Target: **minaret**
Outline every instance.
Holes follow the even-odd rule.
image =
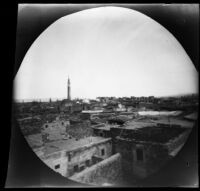
[[[71,100],[71,93],[70,80],[68,76],[68,89],[67,87],[68,90],[67,95],[67,99],[70,100]]]

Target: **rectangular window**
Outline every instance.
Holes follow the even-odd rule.
[[[60,168],[60,164],[56,165],[55,164],[55,169],[56,169]]]
[[[105,150],[103,149],[101,149],[101,155],[104,156],[105,154]]]
[[[68,162],[72,161],[71,160],[71,153],[69,153],[68,156]]]
[[[90,160],[86,160],[86,166],[90,166]]]
[[[143,161],[143,149],[138,149],[136,150],[137,154],[137,161]]]
[[[78,165],[75,165],[74,168],[74,172],[78,172],[79,170],[79,169]]]
[[[85,167],[83,164],[80,168],[80,171],[82,171],[86,168]]]

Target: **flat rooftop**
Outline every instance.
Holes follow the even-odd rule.
[[[120,126],[118,125],[112,125],[103,123],[101,124],[93,125],[92,128],[96,129],[105,130],[109,131],[111,127],[112,128],[117,128]]]
[[[90,136],[92,137],[87,137],[83,139],[77,140],[75,138],[64,140],[59,140],[51,142],[45,144],[45,155],[48,155],[52,153],[64,150],[67,151],[71,151],[85,147],[89,147],[96,144],[105,142],[109,140],[111,140],[111,138],[96,137]]]
[[[166,116],[177,116],[181,114],[183,112],[181,111],[139,111],[138,114],[144,116],[163,116],[161,115]]]
[[[168,141],[177,137],[181,134],[187,131],[187,129],[185,128],[181,128],[177,127],[175,128],[171,128],[152,126],[148,126],[150,127],[145,127],[133,130],[134,131],[123,131],[121,135],[116,138],[119,139],[124,139],[128,140],[149,142],[160,143],[167,143]]]
[[[85,114],[83,113],[87,114],[91,114],[100,113],[104,111],[102,110],[84,110],[80,113],[82,113]]]
[[[195,120],[197,120],[198,116],[198,113],[196,112],[185,116],[186,119]]]
[[[39,134],[34,134],[25,136],[25,138],[30,146],[32,148],[41,147],[43,145],[41,133],[37,133]]]
[[[125,123],[123,127],[125,129],[137,129],[147,127],[156,126],[156,122],[150,121],[131,121],[126,123]]]
[[[174,125],[180,125],[181,127],[188,128],[192,128],[194,126],[194,122],[191,122],[183,119],[169,118],[171,119],[165,118],[160,119],[156,120],[156,123],[164,124],[171,125],[169,124]]]
[[[182,119],[174,118],[169,118],[168,120],[168,117],[161,117],[160,119],[154,120],[147,118],[140,118],[129,121],[128,121],[121,126],[119,125],[113,125],[99,124],[92,126],[93,128],[97,129],[108,130],[109,132],[110,128],[131,129],[129,130],[131,130],[143,128],[148,127],[155,127],[159,125],[157,124],[171,125],[179,125],[184,128],[192,128],[194,124],[194,122]]]
[[[103,127],[94,128],[96,129],[108,131],[110,131],[110,127],[108,126],[101,126]]]
[[[189,121],[187,120],[175,118],[169,118],[168,120],[168,117],[163,117],[161,118],[156,120],[146,119],[135,119],[127,122],[122,126],[118,128],[129,129],[138,129],[146,127],[154,127],[159,125],[157,124],[172,125],[179,125],[184,128],[192,128],[194,126],[194,122]]]

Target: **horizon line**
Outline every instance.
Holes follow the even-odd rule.
[[[120,97],[114,96],[98,96],[94,98],[88,98],[90,97],[85,98],[81,97],[76,97],[70,100],[81,99],[90,99],[90,100],[99,98],[100,97],[104,97],[111,98],[109,97],[120,98],[124,98],[137,97],[135,98],[140,97],[152,97],[159,98],[174,97],[188,96],[193,95],[197,95],[200,93],[185,93],[185,94],[169,95],[163,96],[165,95],[161,96],[157,96],[153,95],[147,96],[133,96],[135,95],[129,96],[118,96]],[[24,100],[29,101],[27,100],[34,101],[41,101],[48,100],[48,102],[51,98],[52,101],[67,99],[66,97],[47,97],[45,98],[21,98],[19,99],[13,98],[13,101],[26,101]]]

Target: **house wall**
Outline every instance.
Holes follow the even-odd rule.
[[[159,144],[140,143],[128,141],[126,140],[116,140],[115,145],[115,152],[119,152],[121,154],[122,158],[122,165],[123,173],[125,177],[130,175],[134,175],[132,176],[137,179],[144,178],[155,171],[160,168],[168,157],[168,152],[166,148],[163,145]],[[142,151],[142,160],[139,160],[137,150],[139,149],[141,153]]]
[[[90,120],[91,118],[91,114],[85,113],[81,113],[80,118],[83,120],[87,119]]]
[[[187,130],[183,133],[179,135],[179,136],[172,140],[171,140],[166,144],[165,145],[169,152],[169,153],[176,149],[176,148],[180,146],[180,145],[185,143],[189,135],[190,131],[190,130],[191,129]]]
[[[58,172],[64,176],[67,177],[71,176],[75,173],[74,168],[77,164],[79,169],[81,168],[79,167],[86,168],[87,166],[86,161],[90,160],[89,161],[89,166],[93,165],[92,157],[95,156],[101,158],[102,160],[107,158],[111,156],[112,154],[112,144],[111,139],[107,141],[102,143],[98,143],[90,147],[82,148],[70,152],[68,151],[64,151],[56,152],[42,158],[47,165],[52,169]],[[56,164],[61,166],[57,169],[55,169]],[[102,155],[101,150],[104,149],[104,155]]]
[[[88,168],[81,172],[70,177],[69,178],[75,181],[88,184],[98,185],[102,185],[105,183],[115,184],[116,183],[120,181],[122,177],[121,159],[121,155],[118,153],[104,160],[89,168]]]
[[[190,130],[188,130],[181,134],[177,137],[169,141],[168,143],[164,144],[144,144],[144,155],[145,157],[144,166],[141,165],[137,163],[138,162],[133,163],[133,172],[136,172],[136,174],[141,175],[140,170],[141,169],[146,169],[146,175],[144,172],[144,176],[140,176],[143,177],[147,176],[157,171],[158,170],[168,162],[171,158],[170,153],[176,149],[181,145],[184,144],[187,139]]]
[[[67,176],[72,176],[70,175],[74,174],[74,166],[78,165],[79,169],[82,165],[83,168],[86,168],[86,161],[90,160],[89,161],[90,165],[92,165],[92,157],[95,156],[100,158],[103,159],[110,157],[112,154],[112,144],[111,139],[110,141],[98,144],[95,145],[89,148],[85,149],[78,150],[76,151],[70,152],[71,154],[71,161],[68,161],[68,171],[66,175]],[[104,155],[102,155],[101,150],[104,149]]]
[[[136,164],[136,155],[134,150],[133,149],[133,143],[128,141],[122,140],[116,140],[115,145],[115,151],[116,153],[120,153],[122,158],[121,162],[122,162],[123,175],[126,177],[130,175],[132,176],[134,174],[133,171],[137,173],[135,174],[139,174],[141,170],[140,169],[142,168],[138,167],[137,169],[133,168],[138,166],[133,164]]]
[[[157,143],[152,144],[146,143],[142,144],[138,144],[134,143],[132,146],[133,156],[132,171],[133,175],[137,178],[144,178],[160,169],[163,165],[165,165],[170,158],[171,158],[169,154],[175,149],[185,142],[188,136],[188,131],[186,131],[174,139],[165,144],[155,144]],[[136,150],[139,148],[143,150],[143,161],[138,161],[137,159],[137,155]]]
[[[111,137],[111,135],[110,130],[94,129],[96,128],[93,129],[94,136],[100,136],[106,138]]]
[[[117,128],[113,128],[111,127],[110,129],[111,137],[114,138],[117,136],[119,136],[122,130],[123,129]]]
[[[63,175],[63,176],[67,176],[66,175],[68,164],[68,158],[65,154],[65,152],[61,151],[56,153],[55,153],[51,155],[49,155],[49,157],[44,160],[44,163],[52,169],[57,172]],[[55,169],[56,165],[59,165],[59,168],[56,169],[56,167]]]
[[[48,142],[48,140],[56,140],[61,139],[61,138],[66,136],[66,128],[68,128],[70,124],[69,121],[65,121],[61,120],[59,121],[55,121],[51,123],[46,123],[42,126],[41,131],[42,136],[43,140],[43,142]]]
[[[134,177],[139,178],[144,178],[156,171],[164,165],[168,159],[168,152],[166,148],[161,144],[151,144],[147,143],[141,144],[134,143],[132,146],[133,155],[132,172]],[[142,161],[138,160],[138,156],[137,149],[138,149],[142,150],[143,154],[143,159]]]

